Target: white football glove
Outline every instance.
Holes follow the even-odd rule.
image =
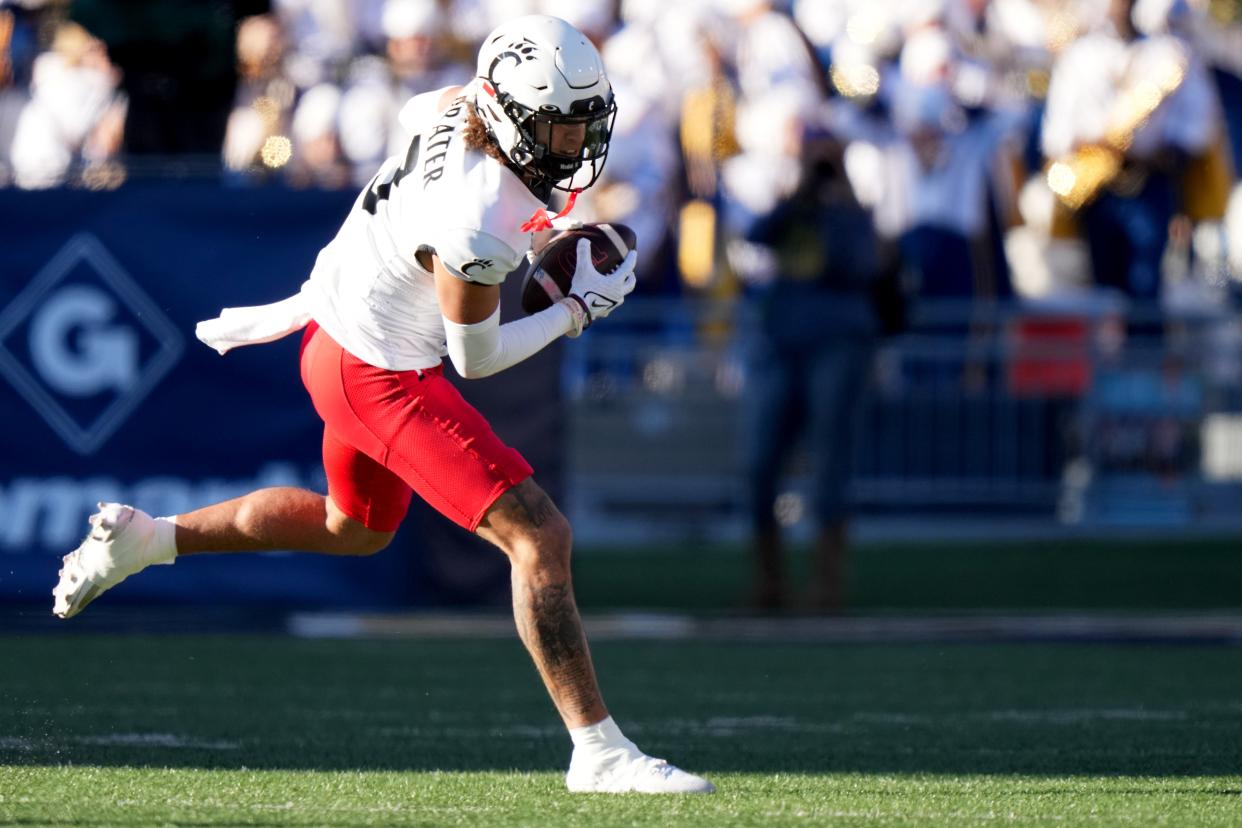
[[[622,304],[626,296],[634,289],[636,282],[635,269],[637,253],[631,250],[619,266],[611,273],[603,274],[596,271],[593,265],[589,240],[584,238],[578,241],[575,273],[571,282],[569,298],[578,301],[586,315],[585,327],[595,320],[606,316]]]

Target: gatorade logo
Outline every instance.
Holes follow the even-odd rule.
[[[0,314],[0,372],[73,451],[88,456],[106,442],[179,359],[184,340],[176,328],[94,236],[82,234],[71,239]]]

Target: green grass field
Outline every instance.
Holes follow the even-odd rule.
[[[713,797],[570,796],[561,783],[569,745],[517,641],[329,641],[270,636],[177,636],[33,635],[0,639],[0,825],[41,825],[633,825],[1238,826],[1242,820],[1242,651],[1231,647],[1033,644],[788,644],[604,641],[594,647],[611,708],[626,731],[649,751],[712,777],[721,790]]]
[[[983,608],[1013,610],[1141,610],[1216,609],[1242,606],[1242,537],[1170,538],[1169,537],[1055,538],[1021,541],[876,541],[856,544],[849,556],[846,594],[850,611],[973,611]],[[621,550],[586,550],[575,558],[575,587],[583,607],[664,608],[708,613],[746,605],[753,580],[753,565],[746,550],[735,546],[686,543]],[[794,545],[789,554],[791,581],[796,584],[807,567],[805,549]]]

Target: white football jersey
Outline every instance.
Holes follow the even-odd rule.
[[[359,196],[336,237],[320,253],[302,292],[311,316],[346,350],[370,364],[392,370],[422,369],[438,365],[446,353],[444,329],[432,274],[418,263],[417,252],[434,252],[449,272],[464,280],[493,286],[518,267],[533,237],[519,227],[544,206],[508,167],[480,152],[465,149],[462,132],[467,122],[466,91],[440,113],[438,103],[445,89],[413,97],[401,112],[401,122],[414,133],[404,154],[389,158]]]

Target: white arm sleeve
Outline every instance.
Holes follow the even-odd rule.
[[[460,376],[467,379],[486,377],[508,368],[530,357],[558,337],[574,329],[573,313],[562,303],[557,303],[525,318],[500,325],[499,307],[486,321],[470,324],[461,324],[443,318],[449,357]]]

